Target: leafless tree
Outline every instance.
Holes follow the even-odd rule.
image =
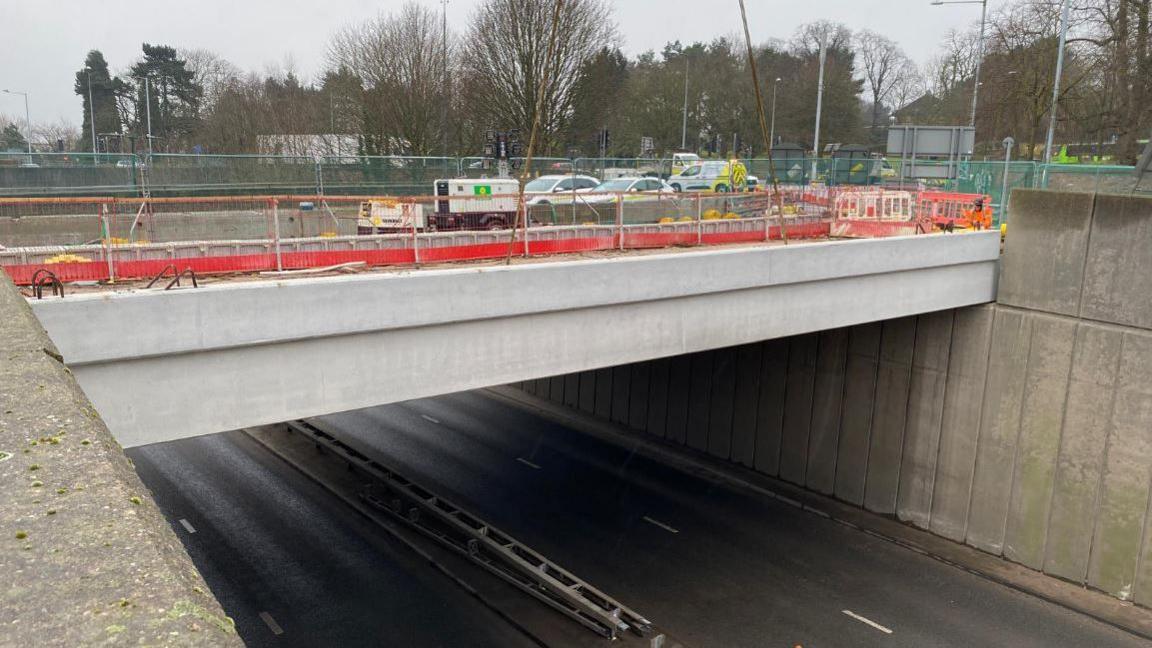
[[[613,45],[617,37],[609,6],[602,0],[566,0],[560,12],[553,61],[547,61],[555,0],[487,0],[476,9],[461,61],[467,85],[464,91],[476,113],[475,119],[490,128],[519,127],[526,133],[535,119],[536,102],[542,79],[547,78],[540,120],[540,135],[544,151],[554,148],[558,135],[571,119],[576,86],[582,67],[602,49]]]
[[[871,96],[872,107],[870,124],[872,129],[878,129],[881,111],[884,107],[895,108],[902,107],[919,84],[919,71],[915,65],[895,42],[884,36],[865,29],[857,34],[855,40],[855,49],[860,70],[864,75],[867,89]]]
[[[203,98],[201,104],[202,109],[211,109],[219,100],[222,93],[232,84],[241,78],[242,72],[237,66],[209,49],[179,49],[179,55],[185,62],[185,67],[192,72],[194,82],[203,88]]]
[[[32,143],[35,148],[50,151],[56,150],[58,143],[63,143],[64,150],[71,150],[76,146],[81,134],[80,129],[73,123],[64,119],[60,119],[54,122],[34,124],[32,130]]]
[[[363,81],[365,90],[365,129],[372,140],[370,148],[380,153],[428,155],[442,144],[443,106],[447,98],[444,84],[446,67],[451,65],[452,43],[445,49],[440,16],[430,9],[410,1],[393,14],[382,14],[371,20],[347,26],[333,37],[329,44],[327,58],[331,70],[348,69]]]

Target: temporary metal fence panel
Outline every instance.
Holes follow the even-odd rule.
[[[134,156],[84,153],[25,153],[8,152],[0,154],[0,196],[22,196],[31,195],[54,196],[127,195],[135,195],[138,184],[138,161]]]

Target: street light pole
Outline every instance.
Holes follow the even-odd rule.
[[[26,118],[26,130],[27,134],[26,139],[28,158],[28,164],[32,164],[32,154],[31,135],[32,137],[28,93],[25,92],[13,91],[4,88],[3,92],[7,94],[22,95],[24,99]]]
[[[684,91],[683,114],[681,151],[686,150],[686,139],[688,110],[688,85],[689,61],[686,51],[685,54]]]
[[[935,0],[930,4],[937,6],[952,4],[978,4],[982,6],[976,65],[969,125],[975,129],[982,62],[983,62],[987,12],[987,0]]]
[[[775,138],[776,104],[778,82],[781,82],[781,78],[775,78],[773,88],[771,108],[771,120],[770,131],[769,148],[774,148]]]
[[[150,77],[145,76],[143,78],[145,82],[145,97],[146,109],[147,131],[148,153],[150,163],[153,153],[153,141],[151,118],[150,85]]]
[[[1067,34],[1069,23],[1070,4],[1068,0],[1062,0],[1062,9],[1056,69],[1053,87],[1052,103],[1050,110],[1050,122],[1047,134],[1044,160],[1045,164],[1051,164],[1054,135],[1057,122],[1058,105],[1064,59]]]
[[[96,140],[96,135],[94,115],[94,109],[91,80],[91,72],[87,71],[87,77],[88,95],[90,114],[90,127],[91,141],[94,165],[98,163],[98,154]]]
[[[812,179],[815,179],[820,152],[819,149],[822,108],[822,103],[824,87],[824,75],[827,49],[825,41],[822,39],[820,45],[818,87],[813,148]]]

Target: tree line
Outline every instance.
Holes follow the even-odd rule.
[[[83,98],[83,127],[77,146],[90,151],[93,129],[99,150],[144,151],[150,113],[154,150],[170,152],[312,154],[319,143],[330,154],[383,155],[476,155],[487,130],[518,128],[526,135],[536,117],[537,98],[542,86],[540,155],[598,156],[597,134],[603,129],[610,131],[609,156],[639,155],[641,138],[653,138],[657,155],[681,149],[757,156],[764,153],[743,40],[725,35],[706,43],[669,42],[660,50],[629,57],[622,52],[620,31],[605,0],[567,0],[552,42],[553,0],[486,0],[475,10],[464,33],[447,30],[439,13],[412,1],[395,11],[349,24],[329,37],[323,74],[308,81],[289,69],[261,74],[246,72],[212,52],[143,44],[141,57],[122,73],[114,76],[100,51],[91,51],[75,78],[75,92]],[[821,141],[882,148],[889,123],[967,124],[979,53],[977,25],[950,32],[931,61],[917,66],[890,37],[826,20],[800,25],[790,39],[761,42],[753,51],[777,142],[794,142],[806,149],[812,145],[821,46],[826,52]],[[1059,101],[1057,141],[1119,161],[1133,160],[1152,123],[1152,38],[1149,33],[1149,0],[1080,0],[1075,4]],[[1000,141],[1011,134],[1020,144],[1015,156],[1032,159],[1040,154],[1050,114],[1060,7],[1046,0],[1010,0],[988,18],[977,116],[978,154],[1001,155]]]

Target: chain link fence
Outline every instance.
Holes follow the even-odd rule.
[[[0,152],[0,196],[26,197],[87,196],[217,196],[242,195],[378,195],[410,196],[431,194],[435,180],[453,177],[496,177],[496,164],[486,158],[341,156],[324,158],[248,155],[157,154],[149,156],[118,154]],[[868,186],[917,185],[922,188],[991,195],[995,205],[1001,204],[1003,191],[1021,187],[1116,193],[1152,193],[1152,175],[1138,185],[1131,166],[1041,164],[1033,162],[967,161],[952,164],[957,172],[949,179],[912,181],[902,176],[899,162],[890,163],[881,159],[804,158],[783,156],[771,163],[763,157],[743,161],[764,188],[775,179],[785,185]],[[603,179],[635,175],[668,178],[674,170],[669,158],[535,158],[527,170],[528,176],[581,174]],[[919,168],[948,167],[948,162],[916,161]],[[525,170],[513,168],[514,176]]]

